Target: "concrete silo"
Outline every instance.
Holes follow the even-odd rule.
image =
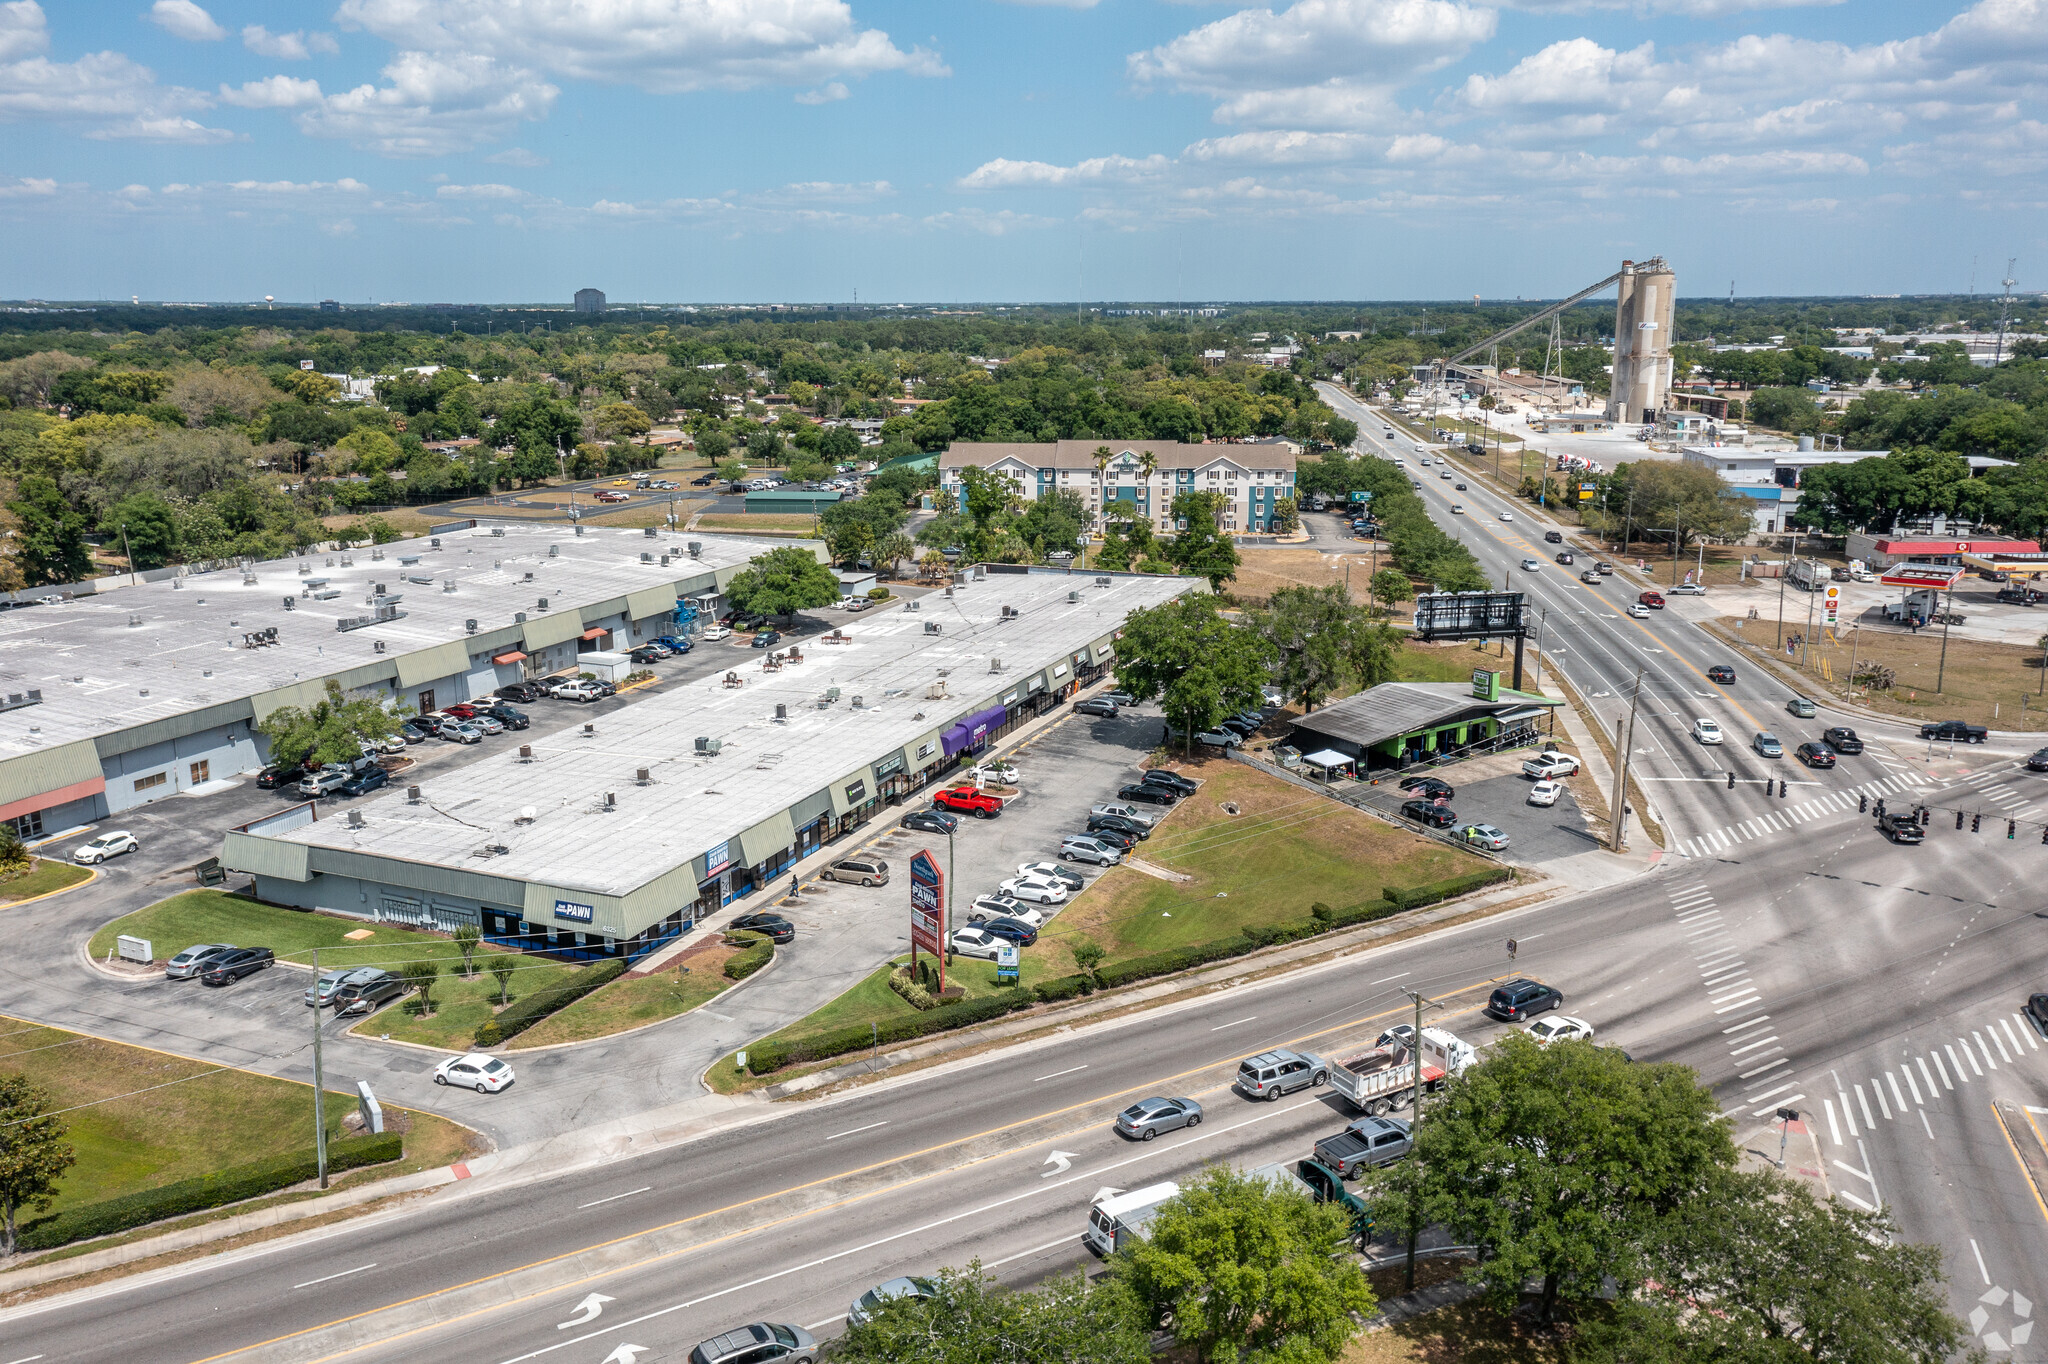
[[[1619,275],[1612,379],[1606,412],[1610,419],[1622,425],[1652,421],[1666,401],[1671,381],[1675,275],[1661,256],[1640,263],[1624,261]]]

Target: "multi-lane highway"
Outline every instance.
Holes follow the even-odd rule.
[[[716,1330],[762,1318],[832,1332],[852,1297],[883,1278],[974,1260],[1012,1284],[1094,1262],[1077,1242],[1092,1196],[1194,1174],[1204,1162],[1292,1159],[1349,1116],[1322,1091],[1255,1105],[1227,1088],[1238,1058],[1276,1043],[1342,1052],[1407,1014],[1406,988],[1444,1001],[1443,1023],[1480,1043],[1498,1032],[1477,1013],[1491,982],[1521,972],[1556,983],[1574,1013],[1639,1059],[1685,1062],[1714,1087],[1740,1138],[1757,1145],[1781,1106],[1806,1116],[1834,1196],[1894,1212],[1905,1234],[1944,1248],[1955,1307],[1987,1349],[2026,1357],[2034,1303],[2048,1295],[2048,1221],[1992,1103],[2042,1106],[2048,1047],[2019,1012],[2040,977],[2047,847],[1937,824],[1921,847],[1893,847],[1855,809],[1859,791],[1954,808],[2033,810],[2048,799],[2048,780],[2021,772],[2008,745],[1931,755],[1899,725],[1828,714],[1793,722],[1783,684],[1744,669],[1727,689],[1703,677],[1724,655],[1708,635],[1670,610],[1641,622],[1556,571],[1530,513],[1471,485],[1453,517],[1450,484],[1424,478],[1425,497],[1495,574],[1518,579],[1547,613],[1545,651],[1610,719],[1641,668],[1644,692],[1634,757],[1675,850],[1649,875],[1290,973],[784,1108],[771,1117],[636,1157],[555,1174],[476,1179],[392,1212],[0,1312],[0,1361],[151,1358],[564,1360],[675,1359]],[[1843,721],[1859,726],[1871,748],[1827,774],[1767,762],[1740,746],[1758,728],[1793,741]],[[1148,1093],[1192,1094],[1207,1108],[1202,1127],[1137,1145],[1108,1131],[1116,1108]],[[1716,717],[1735,742],[1706,750],[1687,737],[1696,715]],[[1789,783],[1786,797],[1762,793],[1764,771]]]

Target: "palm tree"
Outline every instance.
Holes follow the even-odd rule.
[[[904,560],[913,557],[916,553],[915,543],[909,536],[899,531],[883,537],[877,546],[875,552],[878,563],[886,563],[891,576],[895,576],[898,565]]]
[[[1106,470],[1107,466],[1114,457],[1113,453],[1110,447],[1106,445],[1099,445],[1093,453],[1096,471],[1099,478]]]

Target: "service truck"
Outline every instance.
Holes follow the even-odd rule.
[[[1150,1222],[1162,1204],[1180,1193],[1178,1184],[1169,1180],[1137,1190],[1114,1195],[1093,1204],[1083,1242],[1104,1257],[1144,1239]]]
[[[1328,1081],[1355,1108],[1375,1117],[1408,1102],[1415,1082],[1416,1058],[1410,1047],[1413,1031],[1405,1028],[1384,1037],[1381,1045],[1335,1063]],[[1475,1048],[1442,1028],[1425,1028],[1421,1035],[1421,1077],[1425,1093],[1439,1089],[1446,1076],[1460,1073],[1477,1058]]]

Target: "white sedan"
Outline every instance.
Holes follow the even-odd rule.
[[[1007,761],[995,761],[976,767],[973,772],[976,782],[1009,785],[1014,785],[1018,780],[1018,770]]]
[[[1017,871],[1019,876],[1029,876],[1056,881],[1066,886],[1070,893],[1079,891],[1086,886],[1086,879],[1078,872],[1054,862],[1040,861],[1019,864]]]
[[[1708,717],[1698,717],[1692,726],[1692,734],[1698,743],[1708,745],[1718,745],[1723,743],[1723,733],[1717,722]]]
[[[1499,513],[1498,519],[1503,522],[1512,522],[1513,518],[1511,512],[1504,510]]]
[[[1044,920],[1043,913],[1022,903],[1010,895],[997,893],[981,896],[974,901],[967,914],[969,924],[981,924],[991,919],[1009,918],[1030,924],[1034,928],[1042,927]]]
[[[1626,609],[1626,614],[1632,618],[1641,619],[1648,619],[1651,615],[1651,609],[1648,605],[1639,602],[1630,604]]]
[[[473,1089],[480,1093],[497,1093],[514,1082],[513,1069],[499,1058],[479,1053],[471,1053],[450,1058],[439,1065],[434,1072],[434,1083]]]
[[[1017,900],[1039,904],[1062,905],[1069,896],[1065,883],[1056,879],[1031,876],[1020,876],[1001,882],[998,888],[999,893]]]
[[[956,931],[950,940],[951,950],[958,955],[994,961],[1005,940],[980,927],[967,927]]]
[[[74,862],[85,864],[99,864],[111,856],[139,851],[139,843],[128,831],[110,831],[75,849],[72,855]]]
[[[1542,780],[1533,784],[1529,789],[1527,796],[1527,804],[1534,806],[1547,807],[1555,805],[1565,788],[1562,783],[1552,780]]]
[[[1527,558],[1521,561],[1521,567],[1524,571],[1531,572],[1536,572],[1540,570],[1540,564],[1538,560],[1531,558]]]
[[[700,637],[703,641],[710,642],[729,638],[733,632],[729,626],[721,624],[714,624],[704,628]]]
[[[1452,514],[1464,514],[1465,510],[1463,505],[1454,503],[1451,508]]]
[[[1555,1041],[1590,1040],[1594,1035],[1594,1027],[1582,1019],[1568,1016],[1556,1016],[1533,1022],[1525,1032],[1539,1045],[1546,1045]]]

